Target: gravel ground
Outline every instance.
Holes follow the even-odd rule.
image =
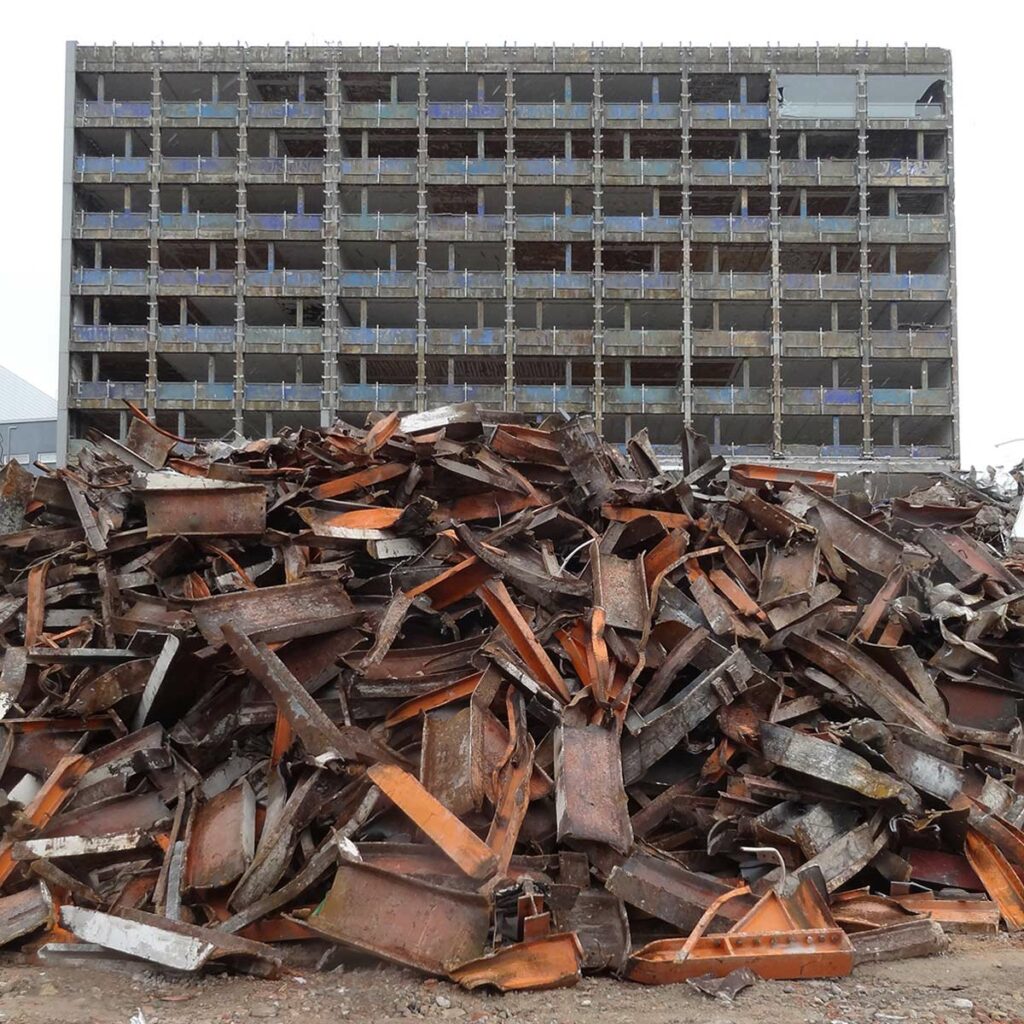
[[[0,1024],[132,1024],[211,1024],[227,1024],[257,1020],[302,1021],[306,1024],[379,1024],[390,1021],[457,1021],[461,1024],[614,1024],[740,1024],[741,1020],[769,1024],[984,1024],[993,1021],[1024,1024],[1024,941],[1003,936],[980,938],[953,937],[952,951],[944,956],[859,967],[852,976],[838,981],[760,982],[729,1003],[702,995],[685,985],[648,988],[605,977],[587,978],[573,989],[511,995],[471,992],[399,968],[354,959],[329,972],[290,970],[272,982],[239,975],[172,976],[132,964],[111,968],[29,965],[10,954],[0,959]]]

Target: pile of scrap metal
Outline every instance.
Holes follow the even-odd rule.
[[[643,432],[621,450],[601,442],[588,418],[550,417],[539,423],[466,405],[247,442],[194,445],[161,430],[135,409],[123,442],[95,433],[72,468],[36,478],[8,465],[0,482],[0,826],[0,942],[47,961],[137,958],[184,971],[223,962],[262,974],[301,963],[331,965],[352,949],[460,982],[505,990],[573,984],[583,971],[611,971],[639,983],[703,980],[842,976],[863,960],[937,952],[948,930],[1024,929],[1024,740],[1018,710],[1024,687],[1024,565],[1006,550],[1014,513],[948,479],[878,507],[837,491],[834,474],[722,462],[695,433],[683,436],[681,472],[667,474]]]

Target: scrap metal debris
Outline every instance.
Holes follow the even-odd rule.
[[[511,990],[571,985],[587,970],[650,984],[684,981],[728,999],[755,979],[842,976],[860,962],[939,952],[946,930],[1024,930],[1024,565],[1017,503],[949,475],[908,496],[874,504],[827,472],[724,463],[690,430],[681,441],[685,475],[665,473],[643,432],[621,450],[600,441],[588,417],[532,420],[463,404],[408,416],[373,414],[368,423],[195,445],[161,431],[136,409],[124,443],[95,433],[72,467],[34,478],[12,462],[0,476],[0,942],[43,961],[142,960],[184,971],[230,967],[265,975],[352,949],[473,986]]]

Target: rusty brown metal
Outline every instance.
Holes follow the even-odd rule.
[[[786,491],[795,483],[799,482],[819,492],[830,496],[835,494],[838,478],[835,473],[825,471],[805,470],[756,464],[733,463],[729,468],[730,479],[747,487],[758,488],[770,483],[775,490]]]
[[[194,890],[218,889],[231,884],[239,879],[251,863],[255,850],[256,826],[256,803],[252,788],[245,780],[215,796],[200,807],[192,823],[186,860],[185,885]]]
[[[682,434],[680,479],[644,430],[619,447],[603,442],[589,416],[538,418],[465,404],[228,442],[177,438],[135,410],[125,443],[91,429],[68,467],[27,487],[17,469],[4,471],[15,519],[0,537],[0,901],[43,879],[68,919],[47,934],[90,936],[190,970],[219,959],[270,972],[281,958],[259,942],[335,941],[437,974],[517,989],[573,980],[582,969],[623,971],[658,980],[751,964],[768,977],[935,951],[940,927],[992,929],[995,914],[1024,923],[1024,751],[1020,679],[1024,670],[1024,563],[1012,545],[1018,503],[951,476],[899,499],[876,501],[828,473],[728,463],[689,427]],[[638,953],[627,969],[630,923],[648,930],[651,916],[684,935]],[[1000,901],[945,899],[944,888],[997,894]],[[11,939],[24,953],[47,937],[25,932]],[[857,940],[847,944],[825,901]],[[335,871],[333,895],[317,906]],[[210,929],[238,940],[213,943]]]
[[[483,954],[490,923],[490,901],[484,896],[434,885],[366,865],[342,862],[338,867],[332,887],[323,903],[308,920],[308,926],[325,937],[382,958],[434,974],[443,975]]]
[[[195,602],[192,609],[198,627],[208,643],[216,645],[224,642],[222,627],[229,622],[251,639],[268,641],[287,640],[334,631],[358,621],[359,614],[345,590],[338,582],[328,579],[309,579],[298,583],[225,594]]]
[[[142,478],[140,489],[146,510],[147,536],[153,538],[180,536],[214,537],[262,534],[266,527],[266,491],[260,484],[244,484],[178,475],[174,477],[151,474]]]
[[[624,854],[628,853],[634,842],[627,807],[627,797],[623,786],[620,747],[616,731],[600,725],[578,726],[563,724],[555,733],[555,784],[557,833],[559,842],[574,841],[601,842]]]

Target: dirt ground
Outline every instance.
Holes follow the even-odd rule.
[[[573,989],[508,995],[471,992],[399,968],[362,961],[324,972],[289,970],[273,982],[238,975],[172,976],[134,964],[107,968],[27,964],[10,954],[0,960],[0,1024],[163,1024],[227,1024],[257,1020],[302,1021],[306,1024],[379,1024],[390,1021],[455,1021],[466,1024],[726,1024],[750,1021],[759,1024],[975,1024],[1024,1022],[1024,942],[1003,936],[983,938],[953,937],[952,952],[943,956],[861,967],[840,981],[761,982],[741,993],[733,1003],[707,997],[685,985],[649,988],[605,978],[586,978]]]

